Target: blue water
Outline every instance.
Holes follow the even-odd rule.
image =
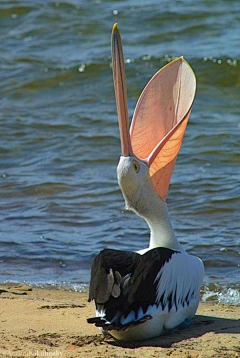
[[[116,168],[120,153],[120,147],[115,102],[110,64],[110,36],[113,23],[118,22],[124,45],[130,115],[144,86],[156,71],[176,56],[184,55],[195,71],[197,78],[197,94],[188,127],[171,182],[168,201],[170,215],[177,236],[187,250],[203,259],[206,269],[203,291],[224,292],[229,289],[239,290],[240,264],[240,100],[239,93],[240,3],[233,1],[203,1],[119,1],[34,1],[0,1],[0,110],[0,282],[30,282],[36,284],[82,285],[88,283],[91,261],[98,251],[106,247],[130,250],[137,250],[147,246],[149,233],[145,222],[134,214],[123,210],[124,203],[116,178]]]

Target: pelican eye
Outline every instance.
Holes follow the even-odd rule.
[[[140,167],[139,163],[135,160],[133,160],[133,166],[136,173],[138,173],[140,169]]]

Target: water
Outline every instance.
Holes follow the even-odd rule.
[[[240,44],[239,2],[233,1],[212,1],[209,12],[209,2],[142,0],[114,1],[39,1],[0,1],[0,38],[1,42],[0,65],[0,123],[0,282],[30,282],[36,284],[67,285],[76,288],[88,283],[91,262],[95,254],[105,247],[130,250],[137,250],[148,245],[148,229],[144,221],[132,213],[122,211],[124,204],[116,179],[116,167],[120,152],[120,147],[110,63],[110,36],[113,23],[118,22],[124,44],[130,115],[145,84],[158,69],[176,56],[184,55],[195,71],[198,85],[196,98],[188,127],[171,182],[168,201],[170,216],[178,238],[187,250],[203,259],[206,269],[203,290],[206,295],[217,293],[219,301],[239,297],[234,301],[239,301],[240,239],[240,165],[240,102],[239,98]]]

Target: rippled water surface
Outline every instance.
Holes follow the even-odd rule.
[[[205,284],[208,290],[239,289],[240,246],[240,198],[240,24],[239,19],[240,3],[235,1],[212,1],[210,10],[209,2],[141,0],[115,1],[39,1],[0,1],[0,39],[1,43],[0,62],[0,219],[0,281],[12,281],[40,283],[79,284],[88,282],[90,265],[95,254],[105,247],[134,250],[147,246],[149,233],[145,222],[132,213],[123,211],[124,203],[116,178],[116,168],[120,152],[120,147],[110,63],[110,36],[113,23],[118,21],[124,44],[129,102],[129,108],[131,115],[143,87],[156,71],[176,56],[184,55],[196,72],[198,88],[193,110],[170,186],[168,202],[170,214],[177,236],[187,250],[203,259],[206,269]]]

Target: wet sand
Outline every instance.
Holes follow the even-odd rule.
[[[33,288],[29,286],[14,286],[5,285],[0,287],[0,357],[81,357],[112,357],[116,358],[139,357],[172,357],[183,358],[200,357],[205,358],[240,357],[240,306],[232,306],[215,303],[201,303],[197,315],[190,326],[167,335],[145,341],[128,343],[116,341],[110,337],[103,336],[99,330],[86,322],[86,318],[94,315],[94,305],[87,302],[87,294],[59,289],[50,289]]]

